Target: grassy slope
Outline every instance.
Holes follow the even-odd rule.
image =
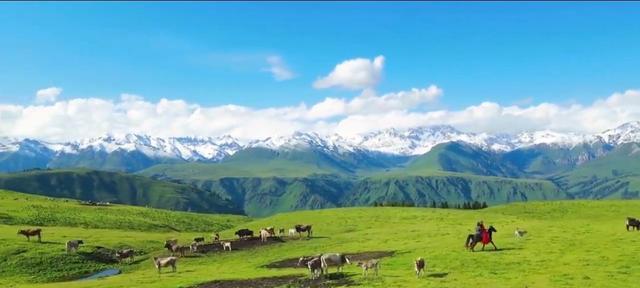
[[[630,143],[618,147],[608,155],[586,163],[569,172],[552,177],[552,180],[565,190],[579,197],[597,199],[610,198],[614,199],[627,198],[638,198],[640,194],[640,145],[634,143]]]
[[[439,171],[443,171],[472,174],[477,175],[494,176],[513,177],[518,176],[518,169],[511,166],[508,162],[502,161],[497,154],[464,144],[455,142],[451,142],[437,145],[427,153],[414,159],[405,167],[398,170],[404,173],[414,175],[422,175],[435,173]]]
[[[184,242],[195,235],[211,232],[210,223],[201,223],[202,232],[180,233],[152,229],[143,233],[124,230],[117,225],[108,230],[61,227],[46,227],[45,232],[45,244],[27,243],[15,235],[15,230],[25,225],[0,225],[0,260],[7,261],[0,272],[0,286],[75,287],[181,287],[215,279],[230,279],[305,273],[298,269],[273,270],[260,267],[270,262],[286,258],[331,251],[344,251],[397,250],[396,256],[382,260],[381,277],[366,280],[357,275],[360,271],[351,265],[345,269],[363,287],[459,287],[471,285],[489,287],[633,287],[640,275],[634,255],[640,254],[640,246],[636,245],[640,232],[626,232],[623,224],[624,216],[640,214],[640,201],[565,201],[510,204],[477,211],[446,210],[419,208],[350,208],[288,213],[241,224],[247,218],[180,213],[181,217],[194,217],[194,221],[214,222],[218,219],[228,219],[230,223],[254,229],[266,226],[289,227],[296,223],[313,223],[317,237],[309,241],[292,241],[259,249],[179,259],[179,273],[168,273],[158,276],[148,257],[166,253],[160,248],[162,240],[176,236]],[[144,249],[147,254],[138,258],[140,262],[130,265],[122,265],[124,274],[94,281],[42,284],[46,277],[100,268],[78,256],[64,255],[62,242],[71,238],[81,238],[87,240],[88,245],[115,246],[130,246]],[[470,253],[462,249],[463,239],[479,218],[497,226],[498,231],[494,240],[503,251]],[[412,273],[412,258],[424,256],[428,261],[427,277],[416,279]],[[3,209],[24,201],[12,199],[26,196],[1,191],[3,198],[0,202]],[[517,226],[527,229],[530,233],[525,239],[515,240],[512,233]],[[27,209],[17,209],[6,212],[9,215],[23,215]],[[231,237],[233,229],[222,231],[222,237]],[[48,201],[31,199],[23,202],[43,204]],[[123,210],[141,211],[146,209],[122,207]],[[141,221],[138,217],[128,217],[132,222]],[[87,216],[92,215],[93,210],[86,210]],[[61,204],[56,201],[52,206]]]
[[[0,174],[0,188],[55,197],[64,197],[84,200],[101,201],[107,201],[135,205],[148,206],[165,209],[188,210],[203,212],[217,212],[221,213],[234,212],[240,212],[232,203],[223,199],[217,194],[201,190],[187,185],[183,185],[150,179],[145,177],[115,172],[98,171],[83,169],[72,169],[68,170],[40,170],[18,173]]]
[[[312,151],[286,151],[282,152],[259,148],[252,148],[240,151],[219,163],[191,163],[172,165],[157,165],[141,171],[140,174],[147,176],[159,176],[166,175],[174,179],[215,180],[226,177],[302,177],[317,174],[347,173],[348,171],[342,164],[320,153]]]
[[[491,205],[521,201],[553,200],[568,199],[567,194],[557,189],[551,182],[544,180],[504,178],[503,177],[483,176],[438,171],[427,174],[411,174],[403,175],[398,173],[382,174],[366,178],[356,184],[354,188],[345,198],[344,203],[351,205],[370,205],[374,202],[406,202],[424,205],[428,204],[432,201],[440,202],[447,201],[451,204],[461,203],[476,200],[485,201]]]

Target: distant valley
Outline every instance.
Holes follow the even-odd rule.
[[[296,133],[291,136],[241,142],[228,136],[216,138],[163,138],[139,135],[108,136],[66,143],[52,143],[38,140],[0,138],[0,188],[38,194],[87,200],[100,200],[169,209],[208,212],[243,213],[253,216],[265,216],[285,211],[347,206],[366,206],[382,202],[403,202],[426,205],[432,201],[455,203],[477,200],[493,204],[518,201],[571,199],[634,199],[640,197],[640,177],[637,172],[640,167],[640,122],[632,122],[594,135],[565,134],[548,131],[527,132],[514,135],[465,133],[448,126],[438,126],[401,130],[389,129],[349,138],[336,135],[322,136],[310,133]]]

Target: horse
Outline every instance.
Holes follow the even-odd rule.
[[[474,251],[474,247],[480,242],[482,243],[482,250],[484,250],[485,246],[485,245],[490,243],[494,246],[494,250],[498,250],[495,244],[492,239],[492,235],[494,232],[497,233],[497,231],[493,226],[489,226],[488,230],[487,228],[488,237],[487,241],[483,241],[482,237],[478,238],[475,234],[469,234],[466,240],[465,245],[466,249],[471,249],[471,251]]]
[[[34,229],[30,229],[18,230],[17,234],[20,235],[22,235],[26,237],[28,241],[30,241],[30,237],[37,236],[38,238],[38,242],[41,242],[41,235],[42,229],[38,228]]]

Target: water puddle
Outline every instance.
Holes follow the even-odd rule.
[[[90,280],[113,276],[120,274],[121,272],[119,269],[111,268],[90,275],[79,279],[76,281]]]

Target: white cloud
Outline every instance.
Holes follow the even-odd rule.
[[[48,87],[50,88],[41,89],[36,92],[36,102],[39,103],[47,103],[56,101],[57,97],[62,93],[63,89],[58,87]]]
[[[347,60],[335,66],[335,69],[326,76],[318,79],[313,83],[313,87],[317,89],[321,89],[333,87],[338,87],[353,90],[372,88],[377,85],[380,80],[385,60],[384,56],[381,55],[372,60],[364,58],[358,58]]]
[[[267,63],[271,66],[264,70],[270,72],[276,81],[282,81],[289,80],[295,77],[295,75],[288,67],[284,61],[280,56],[270,56],[266,58]]]
[[[408,91],[404,91],[389,93],[379,96],[372,90],[364,90],[362,94],[352,100],[332,98],[328,98],[312,106],[309,112],[309,117],[314,119],[319,118],[328,118],[337,116],[363,114],[369,114],[384,113],[385,111],[408,110],[419,107],[424,104],[435,102],[442,94],[442,90],[433,84],[428,87],[423,89],[413,88]]]
[[[28,106],[0,104],[0,136],[36,138],[55,141],[61,141],[100,136],[106,133],[140,133],[158,136],[216,136],[228,134],[244,140],[290,134],[296,131],[313,131],[324,134],[335,133],[350,135],[389,127],[402,128],[440,124],[450,124],[464,131],[483,132],[515,132],[546,129],[564,132],[599,132],[619,125],[626,122],[640,120],[640,90],[630,90],[597,100],[588,105],[547,103],[525,106],[503,106],[497,103],[485,102],[457,110],[438,110],[430,111],[420,108],[437,100],[442,93],[441,89],[433,85],[426,88],[384,94],[379,96],[369,90],[352,99],[328,98],[312,105],[305,104],[257,109],[239,105],[203,106],[182,100],[162,99],[154,103],[134,94],[124,94],[117,100],[94,98],[81,98]]]

